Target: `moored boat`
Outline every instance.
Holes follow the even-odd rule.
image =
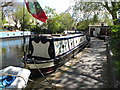
[[[0,71],[0,89],[5,89],[3,88],[7,89],[6,88],[10,89],[15,88],[21,88],[21,89],[26,87],[30,74],[31,73],[30,70],[24,69],[19,67],[9,66],[1,70]]]
[[[0,31],[0,38],[4,39],[5,38],[13,38],[17,37],[30,36],[31,34],[31,32],[29,31]]]
[[[26,55],[26,57],[24,59],[25,66],[30,69],[33,76],[37,76],[41,74],[47,74],[55,71],[56,69],[57,68],[62,65],[66,62],[72,57],[82,50],[84,47],[88,45],[89,41],[86,36],[85,34],[78,32],[73,31],[68,33],[68,31],[67,30],[67,34],[61,35],[47,35],[43,34],[39,36],[37,36],[30,38],[29,45],[28,55]]]

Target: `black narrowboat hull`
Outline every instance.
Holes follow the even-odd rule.
[[[87,46],[89,42],[87,41],[86,41],[82,43],[76,47],[71,50],[67,52],[62,54],[62,55],[59,56],[54,59],[42,60],[37,60],[33,59],[32,61],[32,59],[28,60],[28,59],[23,62],[26,63],[26,68],[27,68],[31,71],[31,75],[34,77],[42,76],[43,75],[47,75],[52,73],[56,71],[56,69],[63,65],[69,60],[81,51]]]

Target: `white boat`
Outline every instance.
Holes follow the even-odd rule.
[[[87,36],[84,34],[79,32],[71,31],[67,31],[67,35],[66,33],[66,31],[64,35],[49,35],[41,34],[43,35],[33,37],[29,39],[29,47],[28,54],[24,59],[25,67],[26,67],[31,70],[32,75],[35,76],[39,76],[41,74],[47,74],[55,71],[56,69],[57,68],[62,65],[66,62],[72,57],[82,50],[85,47],[89,44],[89,40]]]
[[[30,74],[31,73],[30,70],[24,69],[19,67],[9,66],[1,70],[0,71],[0,89],[9,88],[7,89],[14,88],[21,88],[21,89],[26,87]]]
[[[3,38],[1,39],[6,38],[13,38],[17,37],[30,36],[31,34],[31,32],[29,31],[23,31],[25,32],[21,31],[1,31],[0,34],[0,38]]]
[[[110,26],[105,25],[107,26],[99,25],[89,25],[89,30],[90,36],[93,36],[98,38],[101,39],[105,40],[106,36],[108,36],[110,33]]]

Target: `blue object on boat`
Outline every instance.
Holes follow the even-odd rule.
[[[10,84],[15,80],[16,76],[4,76],[0,77],[0,88],[4,88],[10,86],[8,85],[12,85]]]

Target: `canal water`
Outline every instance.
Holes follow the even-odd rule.
[[[7,39],[9,38],[5,39],[0,39],[0,69],[4,68],[8,66],[14,66],[21,67],[22,65],[22,58],[24,54],[23,47],[23,38],[21,37],[19,38],[13,38]],[[46,77],[42,78],[44,77],[39,77],[35,78],[34,76],[34,78],[30,77],[30,79],[34,80],[32,81],[33,82],[29,81],[26,88],[34,88],[39,86],[40,84]],[[26,41],[25,46],[28,47],[29,39],[29,37],[26,37]]]
[[[0,68],[4,68],[11,65],[14,66],[20,66],[22,61],[23,53],[23,38],[21,37],[19,38],[11,38],[7,39],[9,38],[5,39],[1,39],[0,41],[0,45],[1,53],[0,51],[1,61],[1,66],[0,64],[1,67]],[[30,38],[26,37],[26,41],[25,45],[28,46],[28,43],[29,39]]]

